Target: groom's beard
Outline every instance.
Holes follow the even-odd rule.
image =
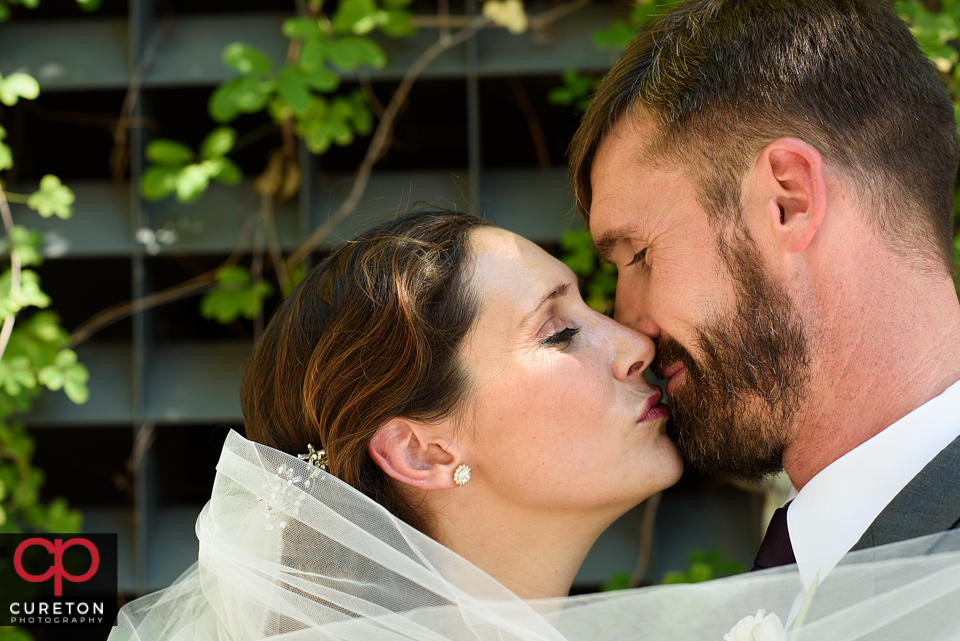
[[[782,454],[792,432],[791,422],[804,396],[809,378],[808,347],[801,320],[783,287],[769,279],[750,240],[737,240],[730,244],[720,242],[720,253],[736,285],[737,304],[727,317],[697,329],[697,359],[675,339],[664,335],[659,339],[652,367],[659,374],[666,365],[679,361],[685,366],[686,372],[673,390],[671,397],[672,424],[668,430],[686,460],[706,474],[747,479],[758,479],[782,469]]]

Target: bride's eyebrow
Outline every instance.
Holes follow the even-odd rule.
[[[551,291],[541,298],[535,309],[533,310],[522,319],[519,325],[520,328],[525,327],[541,308],[551,300],[566,295],[569,291],[572,285],[569,283],[564,283],[559,285]]]

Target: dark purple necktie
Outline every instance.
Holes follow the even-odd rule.
[[[796,563],[787,526],[787,508],[789,504],[775,510],[763,540],[751,571],[771,568]]]

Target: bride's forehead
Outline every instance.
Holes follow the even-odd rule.
[[[498,264],[503,268],[516,267],[545,267],[557,261],[536,244],[512,232],[497,227],[482,227],[473,231],[471,235],[471,245],[478,261],[485,264]]]

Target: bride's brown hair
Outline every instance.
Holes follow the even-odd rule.
[[[244,370],[241,395],[247,437],[293,455],[306,452],[308,442],[327,451],[331,473],[363,492],[416,528],[428,531],[421,515],[406,503],[389,478],[370,458],[366,450],[374,433],[387,419],[399,416],[426,421],[451,417],[461,410],[471,385],[459,358],[459,347],[478,314],[478,303],[469,286],[470,231],[489,223],[472,215],[449,212],[419,212],[375,228],[346,243],[307,274],[273,316]]]

